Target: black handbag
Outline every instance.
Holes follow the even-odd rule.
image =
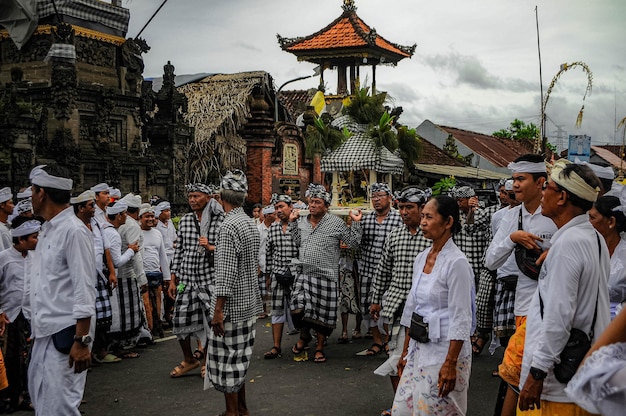
[[[591,342],[594,336],[594,331],[597,315],[597,310],[599,295],[599,286],[594,314],[589,334],[577,328],[571,328],[568,340],[560,355],[560,363],[555,364],[553,371],[556,379],[561,383],[567,384],[572,379],[585,356],[591,347]],[[542,319],[544,306],[540,291],[539,293],[540,307],[540,312]],[[600,253],[601,252],[600,243],[598,235],[596,234],[598,241]]]
[[[290,268],[287,268],[285,273],[283,274],[275,274],[275,276],[277,283],[285,287],[289,287],[293,284],[295,280],[295,276],[291,272]]]
[[[538,280],[539,274],[541,269],[541,265],[537,265],[536,263],[542,252],[540,251],[528,249],[517,243],[514,250],[516,263],[520,271],[525,275],[534,280]],[[520,208],[518,223],[518,230],[523,230],[522,225],[522,211]]]
[[[411,318],[411,324],[409,330],[409,336],[416,341],[420,343],[427,343],[430,341],[429,336],[429,327],[428,323],[425,323],[422,316],[414,312],[413,311]]]
[[[499,279],[501,282],[505,290],[511,291],[515,291],[516,289],[517,284],[518,280],[518,276],[516,275],[508,275]]]
[[[74,343],[74,339],[76,332],[76,324],[71,326],[63,329],[56,333],[52,335],[52,339],[54,347],[62,354],[69,354]]]

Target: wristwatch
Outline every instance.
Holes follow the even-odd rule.
[[[84,346],[88,346],[92,341],[92,339],[90,335],[82,335],[84,336],[75,335],[74,338],[74,342],[77,342],[83,345]]]
[[[534,367],[531,367],[529,371],[534,380],[543,380],[546,378],[547,374],[547,372],[546,372]]]

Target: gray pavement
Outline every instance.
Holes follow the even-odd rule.
[[[371,344],[371,340],[363,339],[344,344],[337,344],[338,330],[329,339],[326,351],[328,361],[323,364],[309,362],[294,362],[290,348],[297,340],[297,335],[284,335],[283,340],[283,357],[273,360],[264,360],[263,353],[272,347],[270,319],[257,321],[256,345],[247,378],[246,393],[251,415],[319,416],[324,415],[378,415],[392,403],[393,395],[389,379],[374,375],[373,370],[387,358],[384,354],[373,357],[355,356],[356,352],[363,350]],[[213,389],[204,391],[199,368],[178,379],[169,378],[169,371],[183,359],[176,339],[169,339],[144,349],[136,349],[142,356],[137,359],[128,359],[116,364],[105,364],[90,370],[82,410],[85,415],[166,415],[170,416],[217,415],[224,410],[223,395]],[[499,380],[490,375],[501,359],[501,352],[491,357],[485,349],[482,355],[474,360],[470,384],[468,414],[474,416],[492,416]]]

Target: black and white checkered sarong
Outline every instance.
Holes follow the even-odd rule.
[[[291,298],[290,308],[292,312],[304,312],[303,320],[319,325],[330,328],[336,328],[338,301],[338,282],[335,280],[324,279],[317,276],[308,276],[304,274],[299,274],[296,278]]]
[[[210,295],[208,287],[203,285],[199,286],[187,284],[181,294],[177,293],[174,306],[173,323],[173,334],[177,335],[182,334],[191,334],[204,329],[204,316],[210,323]]]
[[[140,329],[143,324],[143,309],[142,311],[143,301],[136,279],[130,278],[122,278],[118,277],[118,284],[117,288],[120,320],[120,332],[117,338],[128,339],[138,334]]]
[[[212,330],[208,333],[207,356],[206,364],[207,374],[204,386],[205,390],[212,385],[217,390],[224,393],[237,393],[245,383],[245,378],[250,362],[254,345],[256,316],[248,320],[237,323],[224,322],[225,333],[223,337],[217,337]]]
[[[505,290],[504,286],[500,280],[496,280],[496,289],[494,315],[494,320],[493,325],[495,333],[497,337],[510,337],[515,331],[516,326],[515,321],[514,307],[515,299],[515,291]]]
[[[479,284],[476,296],[476,310],[477,330],[484,332],[490,332],[493,326],[493,315],[495,295],[495,281],[496,273],[489,270],[484,266],[481,270],[479,277]]]
[[[97,273],[96,282],[96,302],[95,306],[96,310],[96,323],[97,327],[110,327],[112,322],[112,309],[109,297],[108,284],[104,277]]]

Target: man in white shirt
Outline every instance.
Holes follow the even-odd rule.
[[[95,193],[95,204],[96,204],[94,217],[98,222],[99,224],[103,224],[107,222],[105,212],[106,208],[110,201],[110,190],[109,186],[105,183],[101,183],[94,185],[89,189]]]
[[[167,201],[160,201],[155,207],[156,228],[162,235],[168,260],[168,264],[171,264],[175,252],[176,242],[178,238],[176,229],[171,219],[171,204]],[[164,321],[163,325],[172,326],[172,313],[174,305],[174,300],[167,295],[168,285],[163,288],[165,292],[163,298],[163,317]]]
[[[149,328],[153,335],[158,335],[163,337],[163,330],[160,319],[162,287],[164,280],[169,287],[169,281],[171,277],[168,260],[162,235],[154,226],[155,220],[154,209],[148,204],[144,204],[140,210],[139,215],[140,226],[143,234],[144,245],[143,250],[143,263],[144,269],[148,283],[148,291],[143,294],[143,300],[146,311],[147,323]]]
[[[583,331],[592,341],[604,331],[610,320],[607,280],[610,272],[610,256],[604,240],[594,229],[589,220],[587,212],[592,206],[601,188],[601,182],[589,167],[570,163],[563,159],[555,163],[542,197],[543,215],[552,219],[558,228],[552,239],[552,245],[540,273],[538,289],[533,296],[528,313],[527,334],[520,383],[519,407],[522,411],[540,409],[542,415],[592,415],[571,402],[563,390],[569,380],[555,377],[555,370],[563,360],[562,353],[574,329]]]
[[[37,414],[68,415],[80,416],[79,406],[84,392],[87,370],[91,364],[90,346],[94,330],[95,312],[95,258],[91,233],[75,215],[69,204],[73,180],[58,176],[53,167],[39,166],[30,171],[30,179],[33,189],[32,201],[34,214],[44,218],[45,222],[41,229],[30,276],[30,285],[25,294],[32,309],[31,320],[33,343],[28,373],[30,394]]]
[[[502,282],[517,277],[517,281],[512,283],[515,287],[514,313],[516,318],[516,330],[508,342],[502,363],[499,367],[499,375],[508,386],[502,409],[502,415],[511,416],[515,414],[517,399],[517,389],[524,351],[525,323],[531,298],[536,290],[537,282],[522,272],[515,261],[515,249],[518,244],[529,250],[543,251],[549,247],[550,240],[556,228],[552,220],[542,215],[541,199],[542,189],[547,177],[545,162],[540,155],[529,154],[521,156],[507,166],[512,170],[513,188],[517,199],[522,204],[510,209],[501,221],[498,230],[486,252],[484,265],[491,270],[497,270],[497,281]]]
[[[14,207],[13,198],[10,188],[6,187],[0,189],[0,250],[4,250],[11,247],[11,238],[9,228],[10,224],[8,220],[9,215],[12,215]]]
[[[6,393],[10,401],[8,410],[11,414],[19,409],[26,409],[30,406],[23,393],[27,391],[27,361],[23,351],[29,347],[27,339],[29,335],[28,322],[22,309],[22,302],[24,295],[25,271],[25,263],[32,260],[32,251],[36,248],[38,233],[41,227],[41,221],[19,216],[12,221],[11,235],[13,239],[13,246],[0,252],[0,333],[4,332],[4,324],[6,328],[4,355],[4,363],[9,384]]]

